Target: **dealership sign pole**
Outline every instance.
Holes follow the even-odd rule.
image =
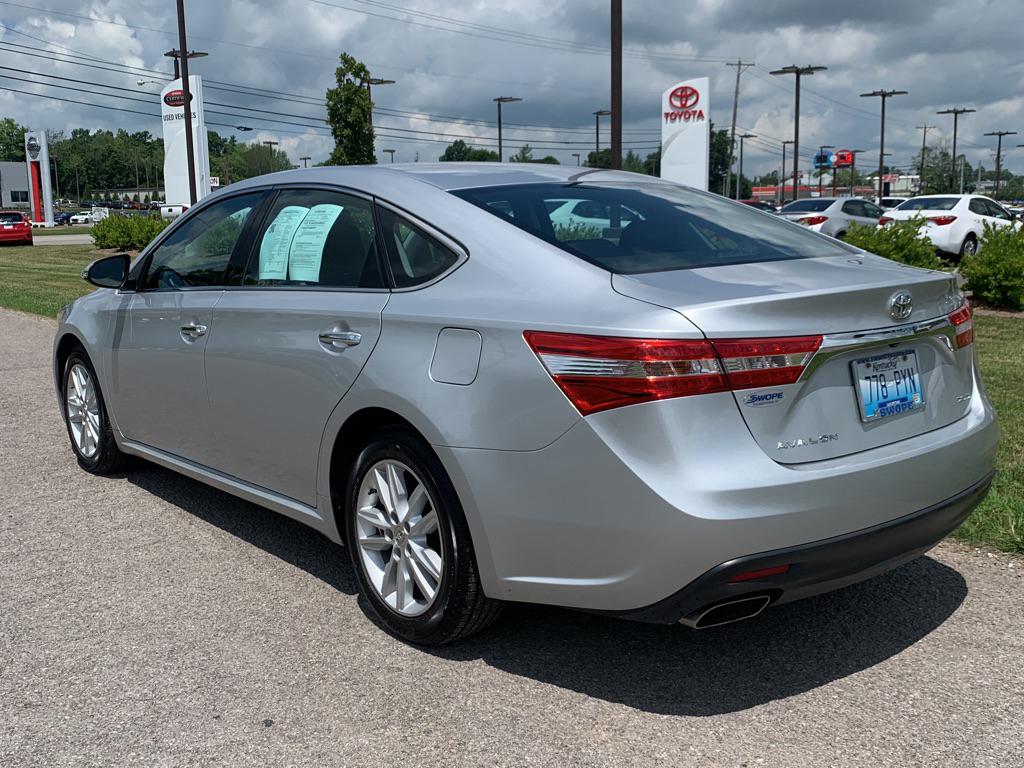
[[[707,191],[708,187],[710,132],[708,116],[710,108],[708,96],[709,88],[709,78],[704,77],[681,82],[667,89],[662,96],[661,112],[662,123],[661,162],[661,178]]]
[[[189,92],[191,109],[185,109],[186,95],[182,80],[175,80],[166,85],[161,93],[161,111],[165,156],[164,165],[165,199],[167,204],[177,206],[188,206],[208,195],[211,191],[207,134],[205,126],[202,79],[194,75],[189,78]],[[194,193],[190,181],[186,127],[190,121],[195,140],[193,151],[192,176],[195,186]],[[184,117],[190,112],[191,120],[187,121]]]
[[[53,222],[53,207],[47,137],[44,130],[39,132],[26,132],[24,139],[27,172],[29,184],[29,200],[32,221],[52,226]]]

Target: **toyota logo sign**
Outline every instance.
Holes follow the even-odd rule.
[[[690,86],[680,86],[672,91],[669,96],[669,103],[674,109],[681,110],[689,110],[696,106],[699,101],[699,94],[697,90]]]
[[[890,300],[890,314],[893,320],[898,321],[902,321],[907,319],[911,316],[913,309],[913,297],[908,291],[902,290],[893,295]]]
[[[185,103],[185,94],[183,90],[179,89],[171,91],[164,95],[163,100],[166,105],[172,107],[183,107]],[[189,94],[189,101],[192,97],[192,94]]]

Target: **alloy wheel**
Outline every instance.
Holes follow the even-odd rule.
[[[436,508],[424,482],[411,468],[399,461],[388,459],[378,462],[369,468],[362,480],[357,497],[356,530],[360,561],[371,585],[380,599],[392,610],[404,617],[420,616],[432,606],[440,590],[445,556]]]
[[[86,458],[93,458],[99,449],[102,430],[101,419],[96,387],[91,374],[84,365],[77,363],[70,369],[67,377],[65,397],[68,422],[75,445],[80,454]]]

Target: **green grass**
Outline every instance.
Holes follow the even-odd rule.
[[[33,237],[43,237],[60,235],[79,234],[89,234],[92,227],[83,225],[75,225],[73,226],[57,226],[50,228],[45,228],[41,227],[33,228]]]
[[[998,474],[988,497],[954,535],[969,543],[1024,554],[1024,390],[1021,385],[1024,374],[1024,318],[984,316],[975,316],[974,323],[983,381],[997,412],[1002,433],[997,460]]]
[[[976,341],[985,385],[999,415],[1002,437],[997,460],[999,473],[989,496],[954,536],[970,543],[1024,554],[1024,386],[1024,318],[975,316]],[[0,306],[53,317],[58,309],[70,300],[93,290],[80,276],[81,270],[99,255],[89,246],[37,245],[33,247],[0,247]]]
[[[93,290],[80,276],[82,269],[98,256],[90,245],[37,245],[33,246],[0,247],[0,306],[47,316],[54,317],[60,307],[77,297]]]

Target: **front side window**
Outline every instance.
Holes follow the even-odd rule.
[[[372,206],[367,200],[339,192],[315,189],[282,190],[269,211],[246,270],[243,284],[263,287],[282,286],[358,289],[375,289],[384,287],[377,252]]]
[[[223,284],[226,270],[249,217],[264,196],[262,192],[235,196],[204,207],[179,225],[154,251],[141,287],[148,290],[172,290],[186,288],[216,287]]]
[[[989,216],[1003,220],[1010,220],[1010,217],[1006,211],[998,204],[990,200],[985,200],[983,201],[988,211]]]
[[[849,254],[851,250],[790,223],[709,194],[674,185],[659,183],[567,183],[540,183],[456,190],[452,193],[515,226],[559,248],[611,272],[627,274]],[[600,219],[565,218],[566,205],[551,210],[551,200],[590,201],[601,215]],[[828,208],[833,201],[800,201]],[[493,202],[513,211],[513,216],[503,215]]]
[[[401,288],[412,287],[430,281],[455,265],[458,260],[457,254],[428,233],[389,210],[382,208],[380,218],[387,255],[396,287]],[[488,208],[497,216],[506,217],[502,205]]]

